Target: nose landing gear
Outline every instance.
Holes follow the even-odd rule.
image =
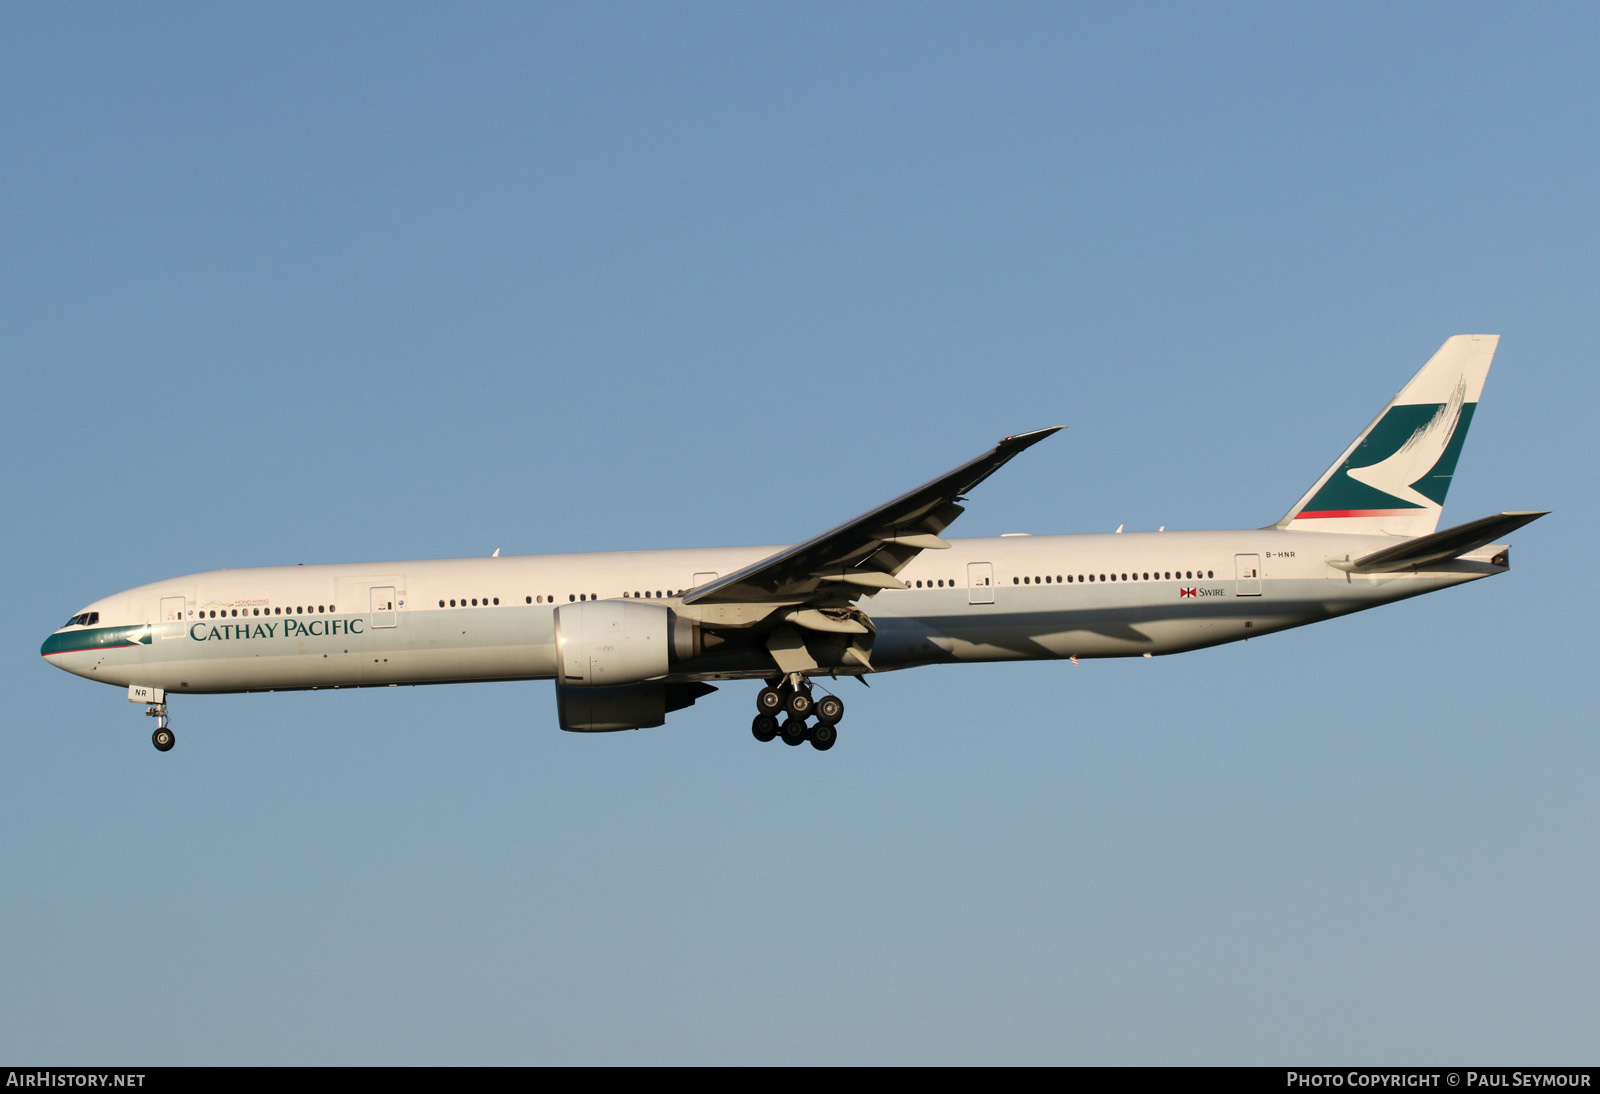
[[[158,719],[157,727],[152,734],[152,743],[159,752],[168,752],[175,746],[175,735],[169,725],[169,717],[167,703],[163,700],[157,703],[148,704],[145,714]]]

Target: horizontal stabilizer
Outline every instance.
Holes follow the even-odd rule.
[[[1367,555],[1353,561],[1334,561],[1331,565],[1351,573],[1382,573],[1416,569],[1454,558],[1490,543],[1545,515],[1549,511],[1515,511],[1493,515],[1440,531],[1417,537]]]

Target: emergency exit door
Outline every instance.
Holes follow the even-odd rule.
[[[968,563],[967,571],[968,575],[969,604],[994,604],[993,567],[991,563],[983,562]]]
[[[1260,596],[1262,592],[1260,558],[1259,554],[1237,554],[1236,559],[1236,596]]]
[[[372,628],[391,628],[396,626],[395,595],[395,587],[373,587],[370,592],[371,598]]]

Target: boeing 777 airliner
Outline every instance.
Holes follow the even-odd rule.
[[[67,672],[122,687],[156,719],[155,748],[171,750],[170,695],[553,678],[560,726],[577,732],[648,728],[714,690],[713,681],[762,679],[752,731],[757,739],[832,748],[844,707],[836,694],[813,694],[814,680],[957,662],[1145,656],[1183,652],[1284,630],[1505,572],[1510,550],[1493,542],[1544,513],[1509,511],[1436,532],[1443,502],[1498,341],[1493,335],[1452,336],[1280,521],[1251,530],[944,539],[972,490],[1007,462],[1060,427],[1013,436],[952,471],[798,545],[235,569],[190,575],[132,589],[89,604],[46,640],[41,655]]]

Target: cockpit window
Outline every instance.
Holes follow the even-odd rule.
[[[99,612],[85,612],[74,616],[68,620],[64,626],[85,625],[92,625],[99,622]]]

